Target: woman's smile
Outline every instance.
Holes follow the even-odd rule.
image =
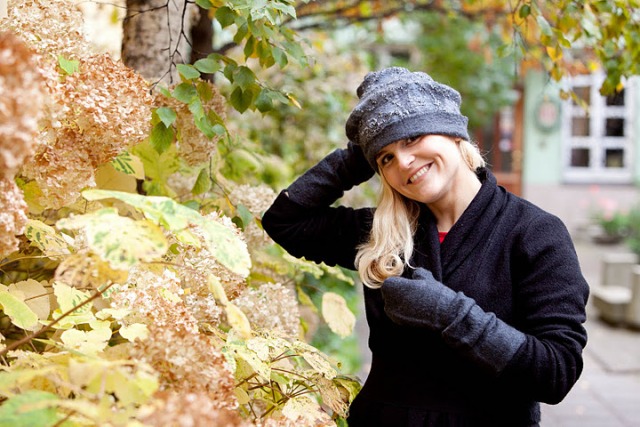
[[[430,169],[432,164],[431,163],[427,165],[426,165],[421,168],[414,174],[409,178],[408,183],[408,184],[412,184],[416,182],[419,178],[425,175]]]

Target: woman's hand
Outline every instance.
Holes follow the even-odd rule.
[[[385,304],[385,312],[392,321],[401,325],[426,328],[441,333],[444,342],[450,347],[489,371],[497,374],[503,370],[526,340],[526,335],[498,318],[494,313],[486,312],[472,299],[466,296],[461,291],[457,293],[435,279],[430,271],[418,267],[414,272],[411,279],[400,277],[390,277],[385,280],[381,289]]]

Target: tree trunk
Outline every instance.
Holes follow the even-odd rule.
[[[187,39],[198,18],[199,7],[193,3],[189,3],[185,0],[126,0],[127,12],[123,25],[122,59],[125,64],[137,71],[148,80],[168,84],[175,83],[179,81],[175,65],[181,63],[189,63],[191,54],[191,41]]]
[[[214,35],[212,21],[207,10],[200,8],[199,15],[197,22],[192,28],[191,37],[193,41],[190,63],[194,63],[199,59],[205,58],[208,54],[213,53],[213,39]],[[209,74],[203,74],[202,78],[213,82],[213,75]]]

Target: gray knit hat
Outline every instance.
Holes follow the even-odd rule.
[[[368,73],[357,90],[359,101],[347,120],[346,131],[348,139],[360,146],[373,169],[378,170],[375,158],[380,149],[393,142],[403,139],[429,134],[435,134],[459,137],[469,141],[467,126],[469,120],[460,113],[461,96],[455,89],[435,81],[427,74],[422,72],[412,72],[404,68],[393,67]]]

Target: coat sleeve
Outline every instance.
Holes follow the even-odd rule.
[[[556,216],[543,215],[533,220],[520,237],[519,252],[515,254],[512,267],[514,278],[514,310],[518,329],[525,333],[526,339],[502,373],[502,378],[521,392],[529,393],[533,399],[550,404],[560,403],[576,382],[583,369],[582,353],[587,341],[587,334],[583,325],[586,319],[585,309],[589,292],[588,285],[582,274],[576,252],[569,234],[564,225]]]
[[[273,240],[294,256],[303,257],[309,260],[354,269],[354,261],[358,246],[366,240],[370,229],[373,213],[369,208],[357,209],[341,206],[330,206],[348,190],[372,177],[374,173],[358,147],[349,142],[348,148],[335,150],[291,184],[288,189],[282,191],[262,218],[262,224],[265,230]]]

